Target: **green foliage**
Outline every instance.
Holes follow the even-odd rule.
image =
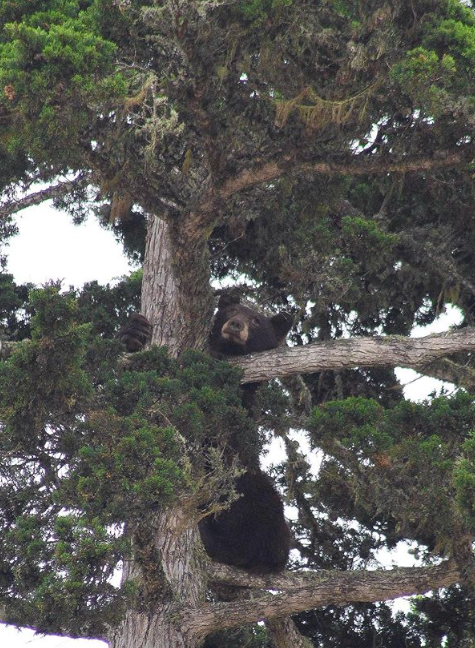
[[[270,648],[271,644],[267,636],[266,628],[260,625],[256,625],[252,627],[233,628],[227,631],[214,633],[206,638],[205,648],[223,648],[224,645],[227,648]]]
[[[294,0],[243,0],[239,6],[238,4],[238,9],[244,18],[251,21],[256,21],[263,20],[272,15],[273,12],[280,9],[284,9],[292,4]]]
[[[80,323],[90,323],[95,333],[106,338],[112,338],[118,330],[126,321],[130,313],[138,311],[140,306],[140,294],[142,278],[142,270],[137,270],[120,280],[112,287],[108,285],[104,286],[95,281],[85,284],[81,290],[71,290],[68,294],[74,318]],[[31,337],[31,318],[35,313],[36,309],[35,294],[33,284],[17,285],[10,274],[0,273],[0,331],[2,336],[9,340],[20,340]],[[44,315],[37,313],[37,326],[47,328],[48,323],[44,322],[40,325],[40,320]],[[41,305],[41,293],[38,293],[38,304]],[[92,356],[90,347],[87,355]],[[52,324],[57,325],[53,318]]]
[[[450,552],[455,528],[460,532],[460,518],[462,513],[465,532],[472,533],[475,528],[474,503],[475,464],[472,457],[474,445],[475,409],[470,395],[460,392],[454,396],[437,398],[430,402],[419,404],[404,401],[390,409],[385,409],[372,400],[356,398],[326,403],[314,411],[310,424],[313,444],[328,451],[335,458],[326,460],[327,468],[322,470],[322,491],[329,493],[334,489],[339,493],[344,483],[364,523],[365,516],[377,513],[386,523],[392,520],[403,537],[413,538],[435,550]]]
[[[142,270],[138,270],[120,280],[112,287],[108,285],[104,286],[95,281],[85,284],[82,290],[73,293],[77,299],[78,315],[79,321],[90,322],[96,332],[102,336],[110,338],[116,333],[119,327],[125,323],[130,313],[138,311],[140,306],[140,294],[142,278]]]
[[[462,448],[463,454],[457,463],[454,472],[454,484],[456,491],[458,504],[467,522],[473,525],[475,521],[475,429],[468,436],[463,443]]]
[[[429,597],[418,597],[414,598],[408,617],[414,632],[420,639],[420,645],[430,648],[438,648],[442,645],[461,647],[471,643],[475,628],[475,621],[472,596],[467,589],[457,585],[434,593]]]
[[[186,353],[179,361],[171,361],[165,349],[156,348],[133,357],[125,367],[121,361],[121,345],[96,335],[89,324],[78,324],[77,317],[86,313],[70,293],[61,296],[55,286],[31,292],[31,339],[23,341],[0,366],[0,453],[3,457],[0,487],[0,598],[9,622],[34,626],[42,632],[68,631],[73,635],[100,636],[106,624],[115,624],[132,590],[111,585],[110,579],[130,547],[129,532],[179,497],[193,498],[196,508],[229,491],[229,482],[215,493],[199,490],[213,465],[214,455],[226,445],[241,443],[259,449],[258,433],[241,405],[239,390],[240,373],[229,365],[197,352]]]
[[[24,311],[27,302],[29,286],[19,286],[13,281],[13,276],[5,273],[0,273],[0,339],[4,336],[10,339],[22,339],[30,335],[28,319]]]
[[[469,82],[475,59],[475,23],[472,11],[460,3],[451,1],[445,3],[445,12],[440,16],[430,16],[423,27],[421,45],[407,52],[406,57],[392,67],[391,77],[400,84],[401,88],[412,100],[417,108],[421,109],[428,117],[441,117],[445,112],[452,111],[463,96],[471,113],[475,110],[475,98]]]
[[[181,1],[179,14],[172,3],[135,0],[5,0],[0,3],[0,183],[9,202],[19,191],[79,169],[93,175],[93,191],[82,188],[54,201],[80,221],[91,206],[105,224],[117,213],[105,204],[115,194],[135,203],[111,226],[135,261],[143,258],[145,213],[167,213],[177,237],[190,206],[209,205],[210,188],[223,187],[228,199],[215,210],[210,243],[213,278],[238,280],[250,298],[276,312],[283,307],[295,311],[294,344],[353,335],[408,334],[415,323],[430,324],[450,301],[459,306],[466,325],[474,325],[475,247],[473,161],[475,26],[473,7],[456,0],[421,0],[417,2],[252,0],[235,3]],[[121,364],[118,344],[110,340],[131,310],[139,310],[139,274],[111,288],[93,283],[60,299],[52,290],[27,302],[27,289],[0,277],[0,318],[3,338],[27,339],[1,368],[0,387],[0,592],[11,619],[54,632],[61,618],[71,632],[90,636],[119,615],[127,593],[111,587],[108,577],[126,553],[124,532],[180,498],[200,506],[230,495],[228,449],[244,446],[255,459],[270,431],[283,435],[290,460],[275,470],[290,502],[300,507],[294,529],[300,553],[295,566],[344,570],[371,565],[379,550],[409,539],[434,556],[454,553],[454,541],[474,530],[475,465],[472,405],[464,395],[420,405],[406,403],[392,367],[306,375],[300,393],[276,383],[259,390],[255,404],[259,435],[241,408],[238,376],[226,366],[195,354],[172,363],[163,350],[153,350]],[[475,637],[470,602],[465,591],[417,601],[418,614],[392,619],[386,605],[320,610],[298,616],[299,628],[317,645],[440,647],[445,638],[455,647]],[[300,416],[308,399],[317,407],[310,426],[313,447],[325,451],[321,472],[312,475],[305,455],[287,433],[295,397]],[[276,100],[292,108],[283,120],[276,119]],[[13,233],[11,222],[1,218],[0,239]],[[278,177],[253,184],[268,169],[278,169]],[[472,360],[461,356],[458,361],[470,372]],[[242,192],[232,190],[252,177]]]
[[[18,156],[24,151],[40,161],[54,157],[59,161],[77,165],[77,146],[79,135],[87,126],[91,118],[91,105],[108,104],[112,106],[124,95],[126,87],[120,74],[115,73],[113,67],[117,46],[104,33],[104,10],[121,17],[113,3],[100,0],[58,2],[53,0],[48,2],[16,3],[5,2],[0,15],[0,85],[4,90],[0,103],[11,115],[12,130],[5,144],[6,154]]]
[[[366,457],[373,452],[386,451],[392,444],[392,438],[385,429],[379,429],[378,424],[383,415],[384,409],[373,400],[361,398],[349,398],[342,401],[335,401],[326,403],[319,408],[314,410],[311,423],[312,428],[319,439],[339,439],[344,446],[350,449],[358,455],[360,454]]]
[[[0,389],[2,401],[6,409],[5,433],[10,436],[10,443],[15,444],[15,440],[22,445],[24,440],[45,431],[49,425],[59,425],[64,414],[71,416],[77,407],[90,397],[91,389],[87,376],[81,366],[84,359],[89,330],[88,325],[77,325],[74,320],[75,304],[71,299],[64,299],[59,296],[55,287],[44,290],[32,292],[31,303],[36,312],[31,324],[33,339],[22,344],[3,365],[3,371],[0,371]]]
[[[418,107],[423,110],[425,115],[431,117],[440,117],[444,112],[449,97],[447,90],[452,84],[453,74],[456,70],[456,64],[454,58],[450,55],[444,55],[440,58],[435,51],[427,50],[421,46],[409,52],[405,60],[394,66],[391,72],[392,78],[400,84],[402,88],[411,98]]]
[[[397,235],[383,231],[374,220],[367,219],[360,217],[353,217],[347,216],[342,218],[342,234],[355,258],[360,259],[364,259],[366,255],[370,253],[376,257],[384,256],[389,252],[391,252],[398,239]]]
[[[411,627],[407,625],[405,617],[402,613],[394,613],[388,604],[356,605],[342,609],[333,606],[317,610],[305,612],[297,618],[297,626],[304,635],[311,637],[313,646],[344,646],[362,648],[371,648],[378,644],[387,648],[422,648],[422,644],[416,631]]]

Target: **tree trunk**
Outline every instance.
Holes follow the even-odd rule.
[[[186,348],[204,349],[208,338],[213,311],[212,293],[209,284],[209,274],[207,242],[202,230],[203,224],[199,216],[190,213],[185,225],[173,227],[157,217],[152,217],[148,227],[142,287],[142,312],[153,325],[152,345],[167,346],[170,356],[176,357]]]
[[[177,506],[157,515],[153,521],[153,530],[150,530],[151,520],[147,526],[150,533],[137,531],[134,538],[134,557],[124,568],[123,581],[133,579],[141,585],[141,604],[135,609],[128,610],[122,623],[114,632],[109,641],[111,648],[192,648],[197,645],[199,638],[197,631],[182,623],[181,613],[184,608],[199,609],[205,601],[205,579],[199,563],[198,532],[196,526],[188,527],[183,511]]]
[[[179,501],[174,506],[161,511],[132,533],[133,557],[124,569],[123,580],[136,579],[140,584],[141,595],[137,608],[128,610],[122,623],[114,632],[110,639],[111,648],[193,648],[199,640],[199,629],[187,630],[180,613],[184,609],[200,609],[205,600],[206,580],[200,564],[200,546],[197,526],[188,519],[189,514]],[[187,347],[203,348],[208,336],[212,315],[212,298],[210,289],[206,241],[191,214],[187,227],[182,227],[179,234],[164,221],[156,217],[151,218],[148,229],[142,288],[142,311],[153,325],[152,343],[167,347],[170,355],[175,358]]]
[[[274,619],[265,622],[269,637],[276,648],[312,648],[312,642],[308,639],[302,636],[297,629],[292,619],[290,617],[283,619]]]

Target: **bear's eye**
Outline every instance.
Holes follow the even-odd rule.
[[[236,314],[237,313],[237,309],[238,308],[232,307],[228,309],[228,314],[232,316]]]
[[[258,317],[254,317],[252,320],[252,322],[255,326],[259,326],[260,324],[260,319]]]

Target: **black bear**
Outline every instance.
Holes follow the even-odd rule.
[[[257,456],[250,458],[236,439],[232,445],[246,471],[236,480],[235,489],[241,496],[226,509],[218,514],[204,518],[199,524],[201,539],[209,556],[216,561],[260,573],[278,571],[284,568],[288,558],[290,545],[290,531],[284,516],[283,503],[270,478],[260,470]],[[241,304],[238,295],[223,295],[220,299],[209,341],[211,354],[218,357],[247,354],[276,348],[283,342],[292,325],[293,318],[285,313],[268,317],[251,308]],[[249,410],[256,384],[248,384],[243,387],[243,403]]]
[[[211,354],[217,357],[233,355],[241,355],[273,349],[279,346],[285,339],[293,323],[293,319],[287,312],[268,317],[251,308],[240,303],[239,296],[235,294],[221,295],[209,341]]]
[[[148,320],[142,315],[138,313],[132,313],[125,325],[120,328],[117,334],[117,337],[126,348],[128,352],[134,352],[142,350],[146,344],[150,342],[152,334],[152,327]]]
[[[287,561],[290,547],[290,531],[284,516],[282,500],[270,478],[259,468],[259,458],[249,456],[246,448],[240,448],[239,439],[231,439],[230,452],[237,455],[245,472],[237,478],[235,488],[240,497],[219,514],[206,516],[199,524],[201,539],[208,554],[213,560],[258,573],[282,571]],[[237,295],[223,295],[220,299],[209,341],[210,353],[219,358],[273,349],[283,342],[292,325],[292,317],[285,313],[269,317],[241,303]],[[150,338],[151,330],[150,325],[144,316],[135,314],[119,333],[119,337],[130,351],[139,350]],[[248,408],[257,385],[252,383],[243,387],[243,404]]]

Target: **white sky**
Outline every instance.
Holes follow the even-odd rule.
[[[128,273],[131,269],[112,233],[101,228],[95,219],[91,216],[84,225],[74,226],[69,215],[57,211],[51,207],[44,206],[27,208],[18,217],[19,234],[11,239],[7,251],[9,261],[7,269],[19,283],[32,282],[38,285],[50,280],[62,279],[65,289],[72,285],[79,287],[89,281],[96,279],[99,283],[104,284],[119,276]]]
[[[50,280],[62,280],[65,288],[70,286],[81,287],[85,282],[97,279],[102,285],[130,272],[131,268],[124,256],[120,245],[116,243],[113,234],[102,229],[92,217],[82,226],[74,226],[69,215],[57,211],[47,205],[26,209],[18,215],[19,234],[12,239],[7,251],[9,261],[7,271],[13,275],[18,283],[30,282],[40,285]],[[74,640],[56,636],[43,637],[28,630],[20,630],[0,624],[0,647],[5,648],[104,648],[106,644],[92,640]],[[398,374],[403,383],[408,385],[405,391],[406,397],[416,400],[423,400],[433,391],[440,391],[443,383],[437,380],[419,376],[413,370],[398,369]],[[429,327],[415,331],[415,336],[444,331],[460,319],[458,312],[455,308],[442,315]]]

